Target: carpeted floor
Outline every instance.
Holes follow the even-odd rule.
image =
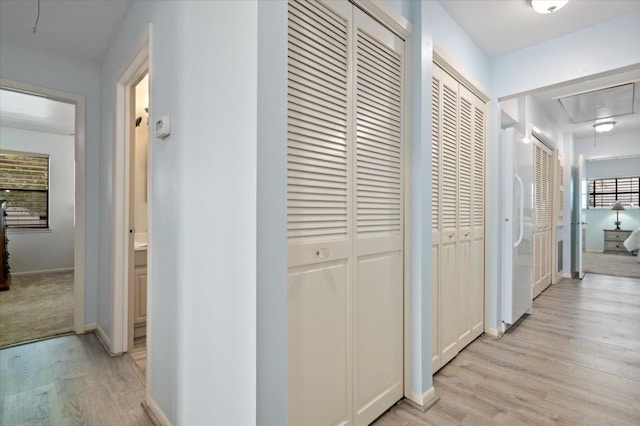
[[[635,256],[628,253],[616,254],[589,252],[583,252],[583,268],[585,272],[603,275],[608,275],[635,278],[640,278],[640,264]]]
[[[12,276],[10,290],[0,292],[0,348],[14,344],[71,332],[73,328],[74,303],[73,292],[73,271],[16,276]]]

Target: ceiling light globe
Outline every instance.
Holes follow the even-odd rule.
[[[611,131],[616,123],[615,121],[611,121],[607,122],[603,122],[594,124],[593,126],[596,132],[601,133],[607,132]]]
[[[566,5],[569,0],[530,0],[531,7],[539,14],[548,14],[556,11],[560,9]]]

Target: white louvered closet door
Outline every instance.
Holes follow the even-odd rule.
[[[356,35],[355,40],[355,93],[356,145],[354,169],[355,181],[354,298],[353,348],[354,354],[354,404],[356,425],[367,425],[403,396],[403,145],[403,41],[357,8],[354,9]]]
[[[368,425],[403,396],[403,133],[403,41],[348,2],[306,2],[289,1],[288,135],[288,417],[290,425]]]
[[[459,353],[459,351],[484,331],[484,240],[485,142],[486,134],[485,103],[444,70],[434,64],[432,87],[433,91],[432,132],[432,226],[433,331],[433,348],[432,367],[437,371]]]
[[[553,163],[551,150],[536,138],[533,145],[534,157],[534,196],[533,219],[534,280],[533,285],[533,297],[536,297],[551,284],[551,242],[553,211]]]

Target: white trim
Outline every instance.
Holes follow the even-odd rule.
[[[11,275],[14,276],[25,276],[38,274],[47,273],[67,272],[74,271],[73,267],[69,268],[62,268],[45,270],[31,271],[13,273],[12,271]]]
[[[130,90],[139,80],[146,71],[149,63],[149,47],[150,25],[143,35],[134,56],[116,84],[116,108],[114,168],[113,181],[114,189],[113,208],[112,212],[114,236],[113,245],[113,308],[112,323],[113,329],[112,352],[119,353],[126,351],[128,342],[128,315],[129,255],[129,238],[128,233],[129,217],[129,155],[130,139],[128,123],[129,119],[130,97]]]
[[[75,94],[0,78],[0,87],[24,92],[46,97],[54,100],[75,104],[75,131],[74,140],[75,172],[75,181],[74,218],[75,222],[74,235],[74,327],[74,333],[81,334],[85,332],[84,324],[85,316],[85,228],[86,224],[85,211],[85,96]]]
[[[422,394],[411,391],[406,394],[406,398],[412,402],[422,407],[427,407],[432,404],[437,397],[435,392],[435,388],[432,387]]]
[[[572,277],[570,273],[564,273],[564,271],[561,275],[562,278],[571,279]]]
[[[349,0],[355,5],[370,16],[389,29],[394,33],[405,41],[405,42],[409,40],[412,32],[412,27],[410,22],[405,17],[398,13],[385,2],[378,0]]]
[[[122,352],[118,353],[114,353],[111,349],[112,345],[111,341],[108,336],[100,326],[96,324],[94,332],[96,336],[101,344],[110,357],[119,356]]]
[[[504,333],[504,331],[500,329],[492,328],[486,328],[485,333],[490,336],[494,338],[498,338],[501,337]],[[504,324],[503,322],[503,326],[504,328]]]
[[[150,394],[147,390],[146,400],[143,404],[143,410],[146,406],[150,413],[146,413],[154,420],[157,421],[160,425],[165,426],[171,426],[171,422],[150,395]]]
[[[84,329],[85,329],[85,333],[94,332],[95,332],[96,328],[97,328],[97,324],[95,323],[88,323],[90,324],[85,324]]]
[[[491,99],[487,94],[489,91],[482,87],[479,82],[475,82],[470,78],[468,78],[457,69],[462,69],[456,66],[454,61],[447,57],[438,46],[434,46],[432,54],[433,54],[433,62],[435,63],[461,83],[465,87],[477,96],[487,105]]]

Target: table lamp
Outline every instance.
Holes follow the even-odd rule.
[[[616,211],[616,222],[615,220],[616,229],[614,230],[621,230],[620,226],[621,222],[619,220],[619,211],[624,211],[625,209],[620,201],[616,201],[612,207],[611,210]]]

